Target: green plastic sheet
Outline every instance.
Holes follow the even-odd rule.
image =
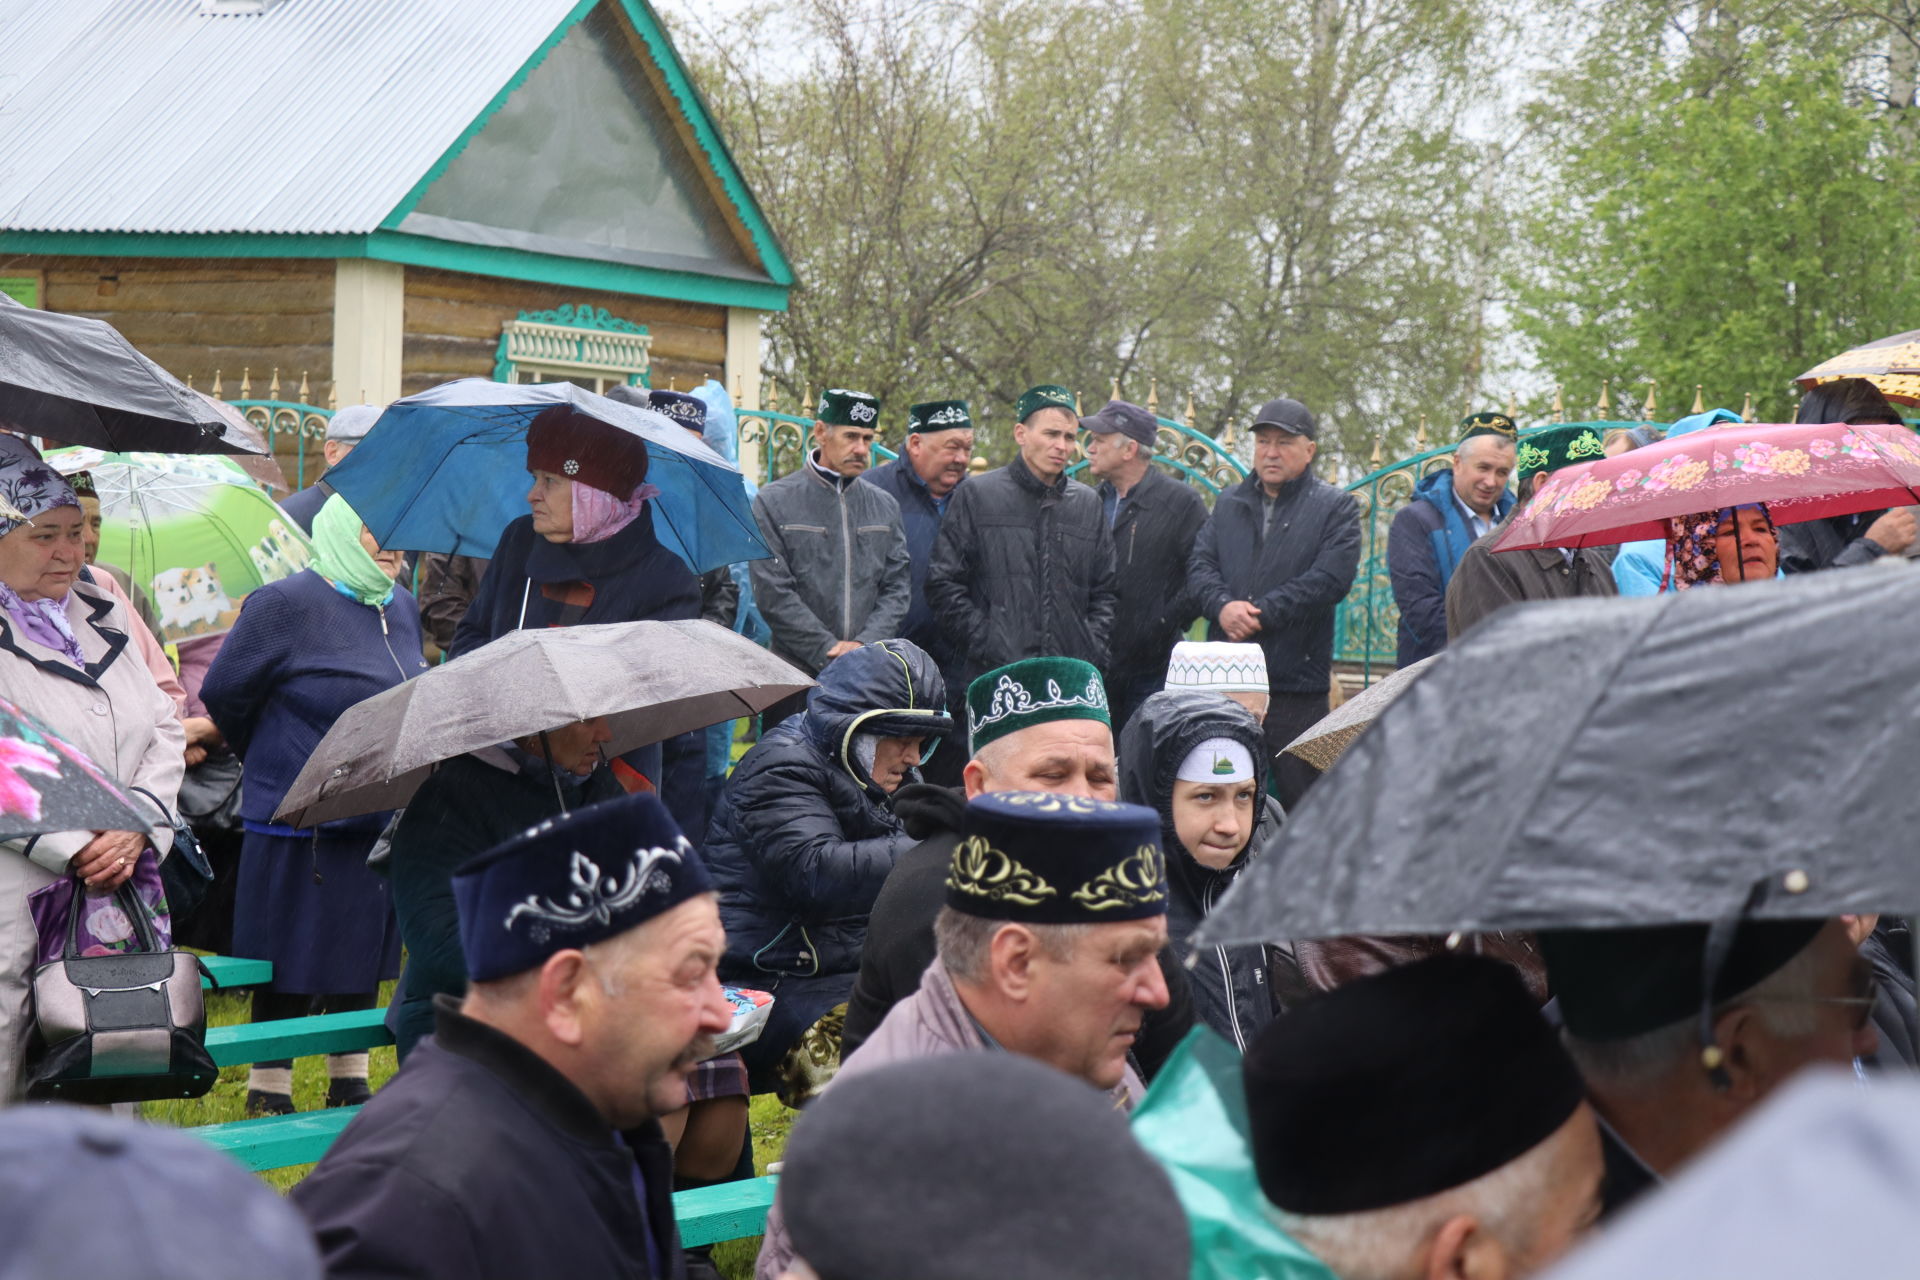
[[[1192,1280],[1338,1280],[1332,1271],[1274,1225],[1253,1169],[1239,1055],[1221,1037],[1204,1027],[1195,1028],[1164,1066],[1131,1119],[1136,1138],[1166,1167],[1188,1217],[1193,1249]]]

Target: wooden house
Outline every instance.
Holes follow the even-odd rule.
[[[691,387],[710,377],[757,405],[761,316],[785,308],[794,274],[681,59],[647,0],[0,0],[0,288],[27,304],[107,319],[165,368],[205,389],[217,371],[231,399],[243,380],[263,399],[273,378],[289,401],[303,379],[315,403],[383,402],[457,376]]]

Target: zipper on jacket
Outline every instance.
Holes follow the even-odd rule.
[[[1225,946],[1219,946],[1215,948],[1218,965],[1222,975],[1230,1021],[1236,1046],[1244,1054],[1246,1047],[1245,1035],[1238,1016],[1237,997],[1234,987],[1232,973]],[[1210,883],[1205,891],[1203,916],[1211,913],[1216,895],[1217,885]]]
[[[845,489],[838,489],[837,493],[842,531],[843,569],[843,618],[841,640],[851,639],[853,631],[851,616],[853,540],[849,522]]]

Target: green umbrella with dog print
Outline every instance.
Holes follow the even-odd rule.
[[[244,597],[255,588],[307,568],[311,546],[294,521],[285,516],[264,490],[231,459],[217,455],[177,455],[143,452],[110,453],[90,448],[67,448],[48,453],[47,462],[84,489],[83,472],[98,495],[102,522],[97,562],[126,570],[134,584],[147,592],[164,643],[225,633],[233,625]]]

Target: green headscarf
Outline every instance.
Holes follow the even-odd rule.
[[[314,518],[312,529],[313,556],[312,567],[338,589],[370,608],[384,606],[393,598],[394,582],[360,543],[363,521],[342,496],[335,494],[327,499]]]

